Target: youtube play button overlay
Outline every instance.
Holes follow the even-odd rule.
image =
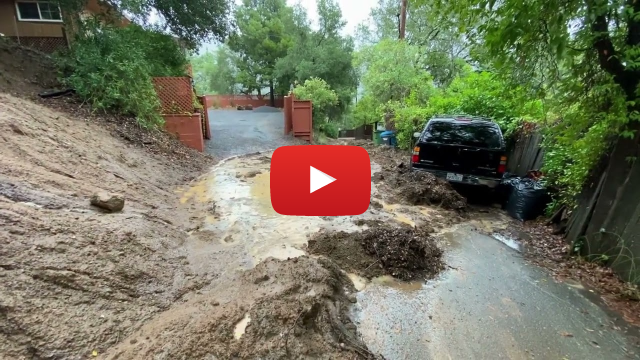
[[[336,180],[336,179],[316,169],[312,166],[310,166],[310,194],[321,188],[331,183]]]
[[[282,215],[321,216],[335,216],[358,215],[363,213],[369,208],[371,188],[371,172],[369,155],[364,148],[353,146],[321,145],[308,145],[306,146],[286,146],[276,149],[271,158],[270,183],[271,202],[274,210]]]

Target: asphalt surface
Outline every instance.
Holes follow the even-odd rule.
[[[557,283],[547,272],[526,262],[519,252],[491,237],[480,234],[467,225],[444,234],[450,243],[446,250],[446,261],[450,268],[442,276],[418,289],[401,289],[384,286],[369,286],[359,293],[354,315],[358,328],[371,351],[382,354],[386,359],[639,359],[638,331],[617,318],[596,300],[598,296],[576,283]]]
[[[304,144],[304,142],[295,139],[290,135],[284,136],[284,121],[282,112],[268,112],[209,109],[209,118],[211,130],[211,140],[207,140],[205,144],[205,151],[221,160],[233,156],[276,149],[281,146],[289,145]]]

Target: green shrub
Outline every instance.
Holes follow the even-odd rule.
[[[306,79],[303,85],[296,85],[293,91],[294,95],[299,99],[312,101],[313,111],[313,117],[314,123],[320,124],[327,121],[327,115],[331,108],[338,106],[338,96],[335,91],[331,89],[324,79],[316,78]]]
[[[145,30],[136,25],[131,25],[125,28],[103,25],[96,21],[89,21],[82,24],[69,52],[60,55],[57,59],[62,75],[62,82],[75,90],[77,94],[95,110],[108,110],[123,114],[134,115],[142,126],[149,127],[161,125],[164,121],[159,112],[160,104],[151,80],[151,76],[175,76],[184,74],[186,60],[176,42],[169,36],[150,30]]]
[[[336,139],[337,137],[338,139],[339,131],[337,124],[333,122],[325,122],[320,124],[319,129],[322,133],[324,133],[327,137]]]

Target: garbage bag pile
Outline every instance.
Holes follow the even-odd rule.
[[[544,213],[546,207],[550,200],[549,192],[545,185],[543,177],[537,172],[529,172],[526,177],[518,177],[511,174],[505,174],[498,190],[500,195],[503,200],[503,208],[511,217],[521,221],[533,220]]]

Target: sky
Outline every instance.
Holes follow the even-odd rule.
[[[343,18],[347,23],[343,32],[348,35],[354,35],[357,25],[366,20],[372,8],[377,4],[377,0],[336,0],[342,11]],[[316,6],[316,0],[287,0],[287,4],[291,6],[300,3],[307,11],[308,17],[312,22],[312,26],[317,26],[317,22],[318,18]],[[214,50],[218,44],[212,43],[206,43],[201,46],[200,51]],[[237,0],[235,1],[239,3],[241,1]]]
[[[356,26],[366,20],[372,8],[377,4],[377,0],[336,0],[342,11],[343,19],[347,20],[347,25],[345,26],[344,33],[350,35],[354,35],[355,33]],[[287,0],[287,3],[291,6],[300,3],[307,11],[309,17],[316,26],[318,17],[316,7],[316,0]]]

